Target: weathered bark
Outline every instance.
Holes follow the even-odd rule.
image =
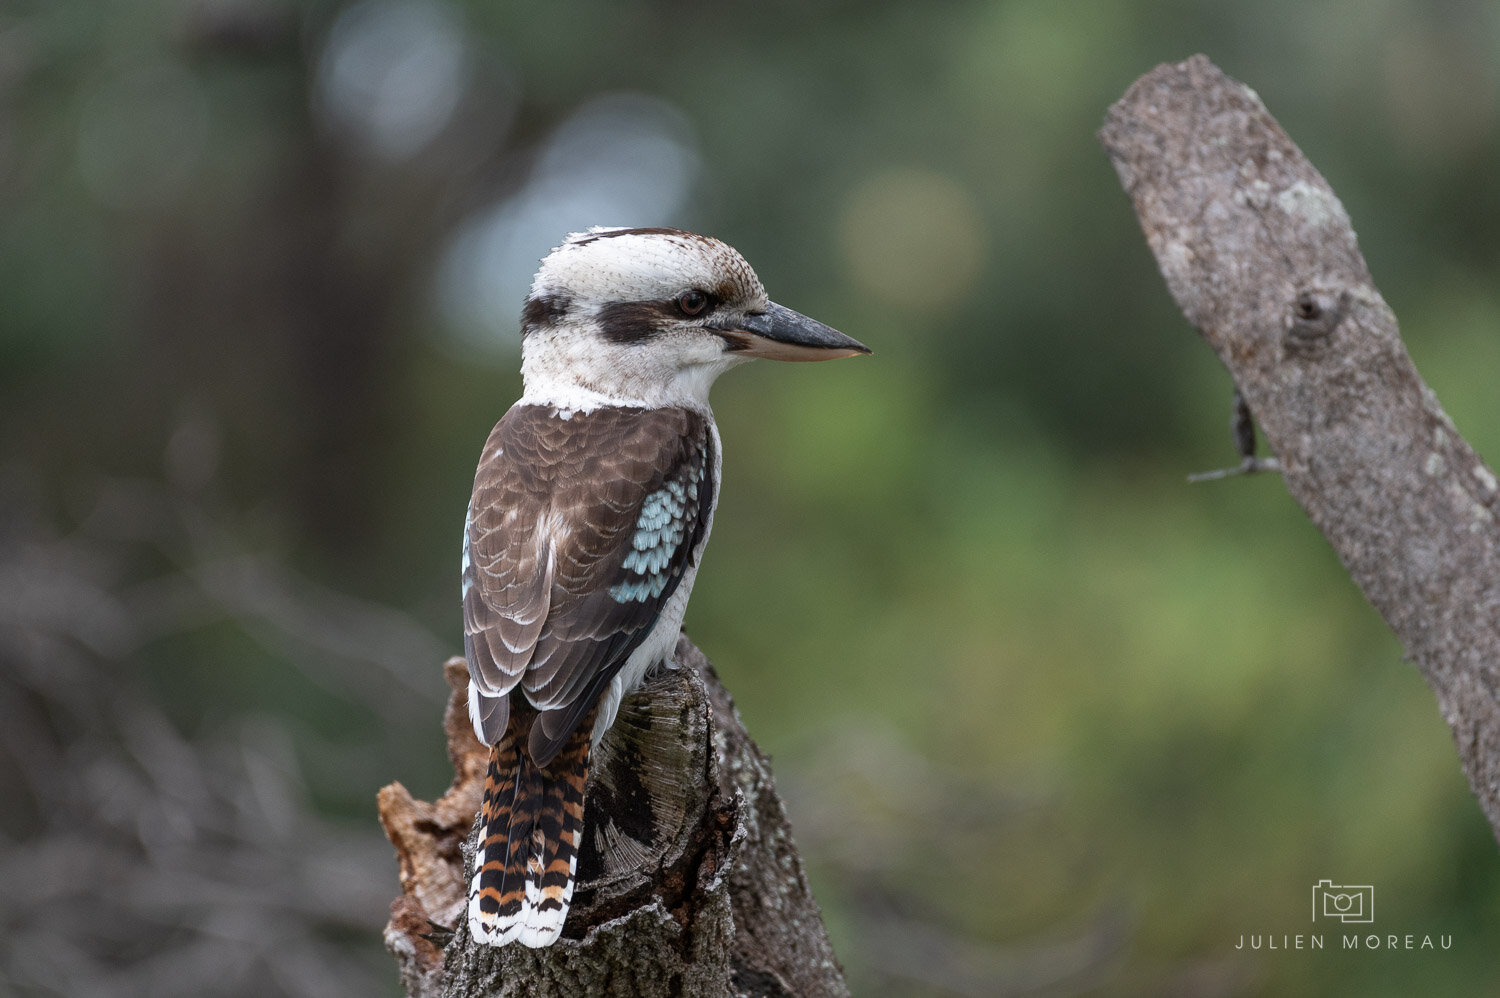
[[[1128,193],[1172,295],[1228,369],[1278,457],[1288,489],[1327,538],[1362,591],[1393,629],[1435,693],[1473,790],[1500,837],[1500,704],[1497,700],[1500,638],[1500,506],[1496,477],[1463,440],[1415,369],[1399,337],[1396,319],[1373,284],[1346,213],[1337,197],[1248,87],[1227,77],[1204,56],[1159,67],[1139,79],[1110,110],[1100,136]]]
[[[577,888],[561,941],[548,948],[491,947],[471,941],[464,916],[464,869],[473,848],[487,753],[471,733],[464,698],[467,670],[459,657],[444,666],[453,694],[444,719],[455,783],[436,803],[416,802],[398,782],[379,792],[380,817],[400,861],[402,894],[394,901],[385,934],[409,996],[431,997],[604,995],[630,996],[844,996],[848,993],[811,893],[766,758],[746,733],[730,699],[705,656],[683,636],[676,650],[677,669],[657,674],[623,704],[618,719],[595,752],[586,793],[585,831]]]

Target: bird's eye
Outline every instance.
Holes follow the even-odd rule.
[[[677,307],[684,315],[695,316],[702,313],[707,307],[710,300],[707,294],[698,290],[689,290],[680,294],[676,300]]]

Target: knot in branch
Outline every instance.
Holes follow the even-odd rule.
[[[1347,311],[1348,292],[1324,288],[1303,288],[1294,298],[1286,334],[1286,344],[1290,350],[1308,351],[1325,343],[1342,320]]]

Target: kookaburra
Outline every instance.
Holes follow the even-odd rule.
[[[811,362],[870,352],[861,342],[769,300],[755,272],[737,251],[716,239],[666,228],[596,228],[570,236],[542,262],[522,311],[522,395],[490,433],[477,470],[463,542],[462,591],[471,720],[477,737],[490,748],[480,836],[469,888],[469,929],[475,940],[495,945],[550,946],[561,933],[574,887],[590,752],[613,722],[620,704],[651,668],[670,661],[713,518],[721,469],[720,439],[707,398],[716,376],[752,357]]]

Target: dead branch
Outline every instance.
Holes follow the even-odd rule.
[[[1331,188],[1280,128],[1250,88],[1226,76],[1201,54],[1177,65],[1162,65],[1140,78],[1110,110],[1100,136],[1138,215],[1146,237],[1175,300],[1222,360],[1277,455],[1289,491],[1327,538],[1362,591],[1395,632],[1435,693],[1473,790],[1500,837],[1500,704],[1496,696],[1500,653],[1500,501],[1495,475],[1464,441],[1418,374],[1400,340],[1395,317],[1373,284],[1345,210]]]

